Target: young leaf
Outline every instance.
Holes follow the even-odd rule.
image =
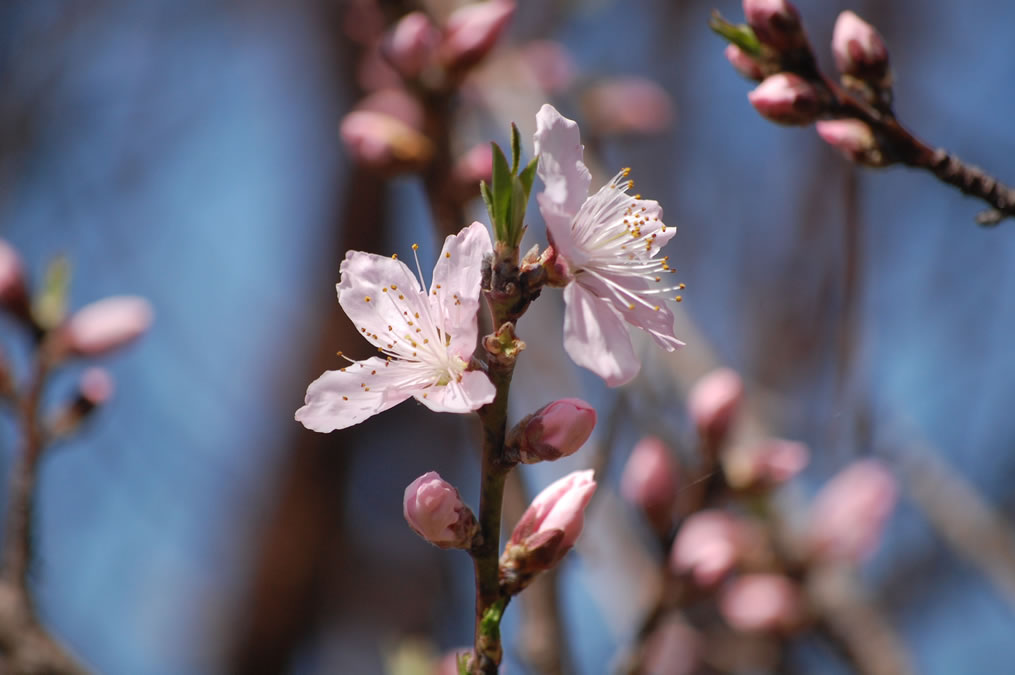
[[[511,126],[511,141],[512,161],[511,174],[516,176],[521,156],[520,139],[520,135],[517,127],[512,121]]]
[[[492,182],[492,196],[493,210],[491,216],[493,223],[496,239],[504,241],[508,239],[506,229],[509,225],[507,218],[510,205],[513,178],[506,159],[498,145],[492,143],[493,153]]]
[[[725,20],[715,9],[709,20],[709,26],[714,32],[752,56],[759,56],[761,52],[761,45],[750,26],[745,24],[735,25]]]

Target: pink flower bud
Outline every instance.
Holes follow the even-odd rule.
[[[440,48],[441,59],[449,70],[461,70],[473,66],[485,57],[493,48],[515,12],[515,4],[513,0],[486,0],[459,8],[450,15],[446,23],[444,40]]]
[[[582,111],[587,122],[600,134],[652,134],[664,131],[673,120],[673,106],[669,95],[656,83],[642,77],[620,77],[610,79],[588,88],[581,97]]]
[[[746,19],[760,41],[781,51],[807,46],[806,39],[797,9],[785,0],[743,0],[743,8]]]
[[[620,490],[623,497],[642,510],[656,529],[661,532],[668,530],[671,526],[672,512],[677,496],[677,477],[678,468],[671,451],[663,441],[655,437],[644,437],[633,449],[622,474]]]
[[[782,72],[767,77],[752,91],[748,93],[749,101],[761,115],[774,122],[787,125],[806,125],[815,121],[822,108],[818,92],[812,84],[795,74]]]
[[[367,111],[354,111],[345,116],[340,127],[340,134],[352,157],[358,162],[375,170],[392,173],[415,170],[425,165],[432,158],[433,148],[431,141],[422,134],[394,117],[383,113]]]
[[[897,483],[891,472],[878,460],[868,459],[856,462],[831,479],[817,495],[812,506],[808,532],[808,539],[815,554],[823,558],[859,562],[871,554],[880,540],[886,522],[894,508],[897,497]]]
[[[709,443],[719,444],[727,435],[743,399],[743,382],[736,372],[728,368],[720,368],[710,372],[697,381],[689,392],[687,404],[689,413],[701,437]]]
[[[558,93],[567,89],[574,80],[577,68],[571,56],[564,46],[557,42],[549,40],[534,40],[522,46],[519,55],[528,68],[540,89],[547,93]]]
[[[857,119],[819,120],[815,125],[816,131],[823,140],[833,147],[839,150],[849,159],[866,165],[877,166],[883,165],[883,157],[871,128],[866,124]]]
[[[463,203],[479,195],[479,181],[491,182],[492,170],[492,149],[489,143],[482,143],[473,147],[457,160],[452,170],[451,177],[451,193],[457,202]]]
[[[440,33],[423,12],[414,11],[401,18],[387,36],[382,46],[382,52],[399,73],[405,77],[413,77],[419,74],[427,64],[440,39]]]
[[[725,56],[730,63],[741,75],[750,80],[759,81],[763,80],[763,73],[760,65],[752,57],[737,46],[733,44],[728,44],[725,50]]]
[[[552,537],[558,530],[562,535],[553,543],[553,551],[546,558],[545,569],[554,565],[571,549],[583,529],[585,508],[591,499],[596,487],[592,470],[584,470],[571,473],[551,484],[535,497],[515,527],[508,542],[508,549],[515,547],[526,547],[538,538]]]
[[[743,525],[726,512],[714,509],[697,512],[688,517],[679,530],[670,553],[669,566],[674,573],[691,575],[695,582],[702,587],[711,587],[728,574],[739,560],[744,546],[745,534]]]
[[[408,486],[404,492],[403,511],[405,519],[411,528],[425,540],[441,548],[468,548],[478,527],[476,520],[470,509],[463,503],[456,488],[442,479],[437,472],[431,471],[419,477]]]
[[[535,463],[541,461],[552,461],[573,454],[587,441],[593,430],[596,422],[596,412],[587,402],[574,398],[567,398],[550,403],[526,418],[512,432],[508,444],[517,447],[520,461],[524,463]]]
[[[153,313],[150,303],[145,299],[134,296],[115,296],[89,304],[73,314],[65,325],[64,332],[66,343],[72,353],[82,356],[98,356],[127,345],[147,331],[153,319]]]
[[[0,306],[13,312],[19,316],[24,317],[28,315],[28,299],[22,261],[16,250],[5,241],[0,238]]]
[[[804,469],[809,461],[809,451],[806,445],[783,439],[767,439],[762,442],[733,449],[724,460],[724,467],[728,483],[736,489],[760,488],[765,489],[779,485],[793,478]]]
[[[719,607],[722,614],[731,627],[742,632],[775,632],[790,631],[801,623],[804,611],[800,590],[790,579],[778,574],[750,574],[738,578],[722,590],[719,600]]]
[[[873,82],[881,86],[886,86],[891,83],[885,80],[889,72],[889,56],[884,40],[875,28],[863,20],[852,11],[843,11],[838,17],[833,32],[832,49],[837,67],[842,73]]]
[[[95,367],[87,369],[83,372],[79,382],[79,397],[93,407],[106,403],[112,397],[115,387],[113,378],[106,369]]]

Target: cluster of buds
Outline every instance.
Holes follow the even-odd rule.
[[[508,596],[520,592],[537,573],[554,567],[573,546],[583,527],[583,513],[596,487],[591,470],[573,472],[549,486],[534,499],[517,524],[503,552],[500,563],[502,584]],[[588,403],[579,399],[569,398],[552,402],[520,421],[508,435],[503,461],[510,464],[552,461],[574,454],[587,441],[595,426],[596,413]],[[405,489],[403,510],[406,521],[413,530],[428,542],[442,548],[473,549],[479,532],[476,518],[461,498],[457,489],[432,471],[418,478]]]
[[[422,170],[433,161],[438,151],[431,137],[433,124],[425,102],[454,90],[474,67],[483,61],[499,40],[515,11],[514,0],[486,0],[458,8],[438,24],[423,11],[412,11],[385,29],[377,8],[375,21],[355,20],[358,38],[365,48],[360,83],[371,93],[358,103],[343,119],[340,125],[340,135],[352,158],[358,163],[384,175],[389,175]],[[492,159],[488,152],[478,151],[464,153],[449,171],[447,192],[450,199],[463,191],[471,199],[480,180],[489,180]]]
[[[851,11],[843,11],[836,20],[831,47],[836,65],[840,72],[841,89],[824,77],[819,70],[796,8],[786,0],[743,0],[747,26],[733,26],[716,14],[712,18],[712,28],[730,42],[725,55],[735,69],[747,78],[761,83],[748,95],[750,103],[764,117],[779,124],[803,126],[814,124],[820,137],[855,162],[870,166],[884,166],[896,160],[886,153],[871,123],[892,118],[892,77],[886,45],[878,31]]]

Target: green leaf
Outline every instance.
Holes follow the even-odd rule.
[[[714,32],[752,56],[759,56],[761,52],[761,44],[751,28],[745,24],[735,25],[725,20],[717,10],[713,10],[712,14],[709,20],[709,26]]]
[[[520,135],[517,127],[512,121],[511,126],[511,143],[512,159],[511,174],[516,175],[518,170],[521,154],[521,148]]]
[[[531,191],[538,165],[539,157],[536,155],[519,175],[518,177],[525,192],[526,202]]]
[[[43,285],[33,301],[32,313],[39,326],[45,330],[51,330],[59,325],[66,318],[71,272],[70,264],[66,257],[59,256],[52,260],[47,268]]]
[[[498,240],[504,241],[508,240],[506,228],[510,226],[507,217],[510,206],[513,183],[513,178],[506,159],[501,149],[495,143],[492,144],[493,152],[492,183],[492,197],[493,209],[491,214],[495,235]]]
[[[485,181],[481,180],[480,185],[480,191],[483,200],[491,219],[493,219],[493,199],[489,187]]]

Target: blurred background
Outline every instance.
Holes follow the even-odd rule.
[[[18,249],[37,283],[48,260],[63,253],[73,264],[72,307],[118,292],[145,295],[156,309],[155,326],[125,357],[109,362],[118,392],[82,435],[43,466],[36,533],[39,561],[33,585],[43,623],[95,672],[133,675],[221,673],[383,673],[406,651],[436,654],[472,641],[472,568],[467,555],[431,548],[404,525],[401,492],[417,475],[435,469],[477,504],[476,421],[405,404],[350,430],[318,436],[292,421],[309,381],[339,362],[334,353],[369,354],[334,301],[339,262],[348,248],[406,255],[416,241],[427,272],[445,234],[485,215],[469,187],[481,173],[454,163],[476,144],[507,141],[508,122],[517,122],[529,157],[535,112],[546,101],[580,122],[595,186],[630,165],[640,194],[659,201],[679,233],[666,252],[687,288],[677,322],[687,348],[670,355],[645,347],[642,376],[623,390],[611,390],[569,361],[561,348],[561,294],[549,288],[519,327],[530,348],[521,359],[512,394],[513,420],[562,395],[596,403],[602,421],[588,449],[560,463],[522,469],[530,491],[567,471],[600,463],[600,487],[579,551],[568,558],[557,588],[571,673],[608,673],[633,637],[658,585],[660,556],[638,513],[616,496],[622,467],[633,445],[647,433],[692,447],[694,428],[684,411],[687,387],[717,364],[734,368],[745,381],[747,417],[755,429],[808,444],[812,462],[787,489],[789,519],[829,478],[858,457],[878,456],[899,480],[899,500],[875,551],[856,577],[906,653],[912,673],[992,673],[1014,657],[1015,550],[1007,522],[1013,510],[1015,358],[1008,335],[1015,327],[1015,242],[1006,224],[984,231],[972,221],[981,205],[913,170],[856,170],[808,129],[780,128],[759,118],[745,97],[752,85],[732,71],[706,21],[713,7],[739,22],[740,3],[650,0],[520,3],[494,50],[438,95],[414,95],[422,113],[389,91],[401,81],[377,50],[387,27],[416,5],[384,0],[204,1],[38,0],[0,5],[0,235]],[[1015,4],[999,1],[798,2],[799,8],[822,66],[833,72],[828,47],[836,14],[850,8],[878,27],[892,50],[898,115],[917,135],[1013,181],[1010,82],[1015,64],[1005,27],[1015,24]],[[437,149],[426,166],[369,166],[338,134],[340,121],[367,97],[419,123]],[[805,636],[779,640],[783,656],[729,672],[852,672],[834,650]],[[507,673],[537,672],[524,662],[522,606],[507,610]],[[7,322],[0,338],[14,365],[24,364],[25,345]],[[0,440],[9,467],[18,431],[5,417]],[[546,243],[534,199],[529,214],[531,243]],[[425,5],[439,23],[454,7],[436,0]],[[70,388],[70,373],[52,391]]]

